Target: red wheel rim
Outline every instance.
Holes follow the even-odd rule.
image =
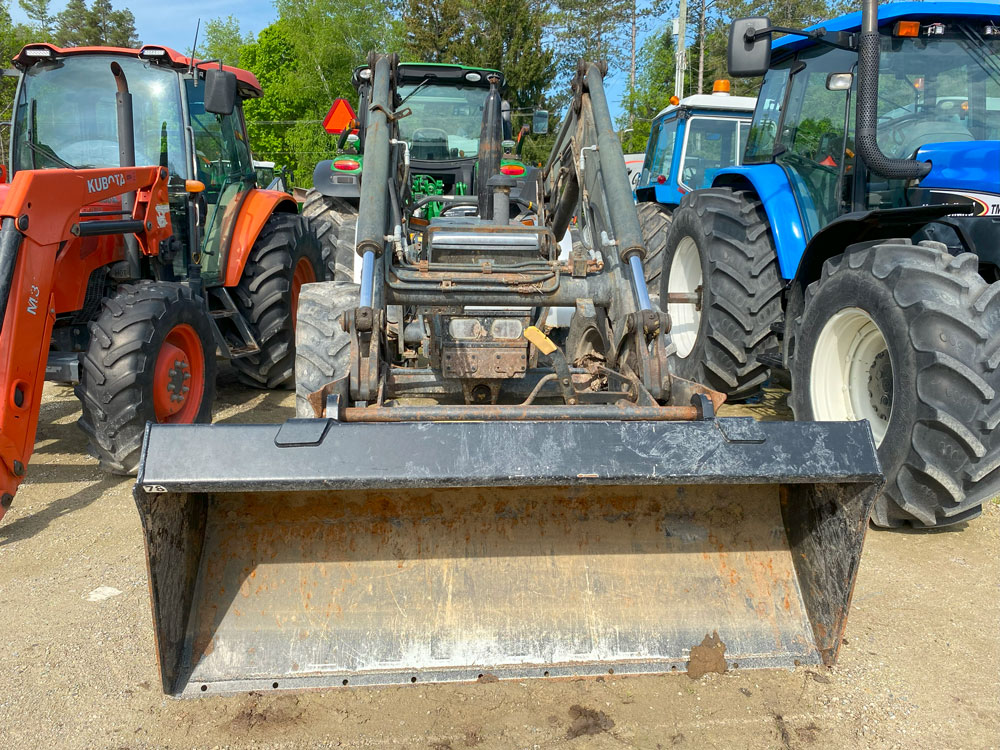
[[[303,257],[298,260],[293,273],[291,288],[291,312],[293,327],[294,330],[297,311],[298,299],[302,284],[312,283],[316,281],[316,277],[315,272],[311,263],[307,258]]]
[[[201,339],[195,330],[188,324],[180,324],[173,327],[164,340],[159,351],[154,369],[153,388],[154,412],[158,423],[193,423],[200,411],[205,389],[205,359]]]

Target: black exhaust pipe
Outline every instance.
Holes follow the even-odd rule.
[[[881,150],[877,141],[877,111],[880,56],[880,39],[877,20],[877,0],[862,0],[862,25],[859,43],[856,145],[858,153],[867,167],[874,173],[888,179],[912,180],[924,177],[931,170],[931,164],[914,160],[888,157]]]
[[[498,89],[499,77],[495,75],[489,75],[490,92],[485,103],[478,153],[477,195],[478,211],[481,219],[491,220],[493,216],[492,190],[488,183],[491,177],[499,173],[503,132],[502,128],[501,99]]]
[[[135,167],[135,146],[132,99],[124,72],[118,62],[112,62],[110,67],[117,85],[116,101],[120,167]],[[133,235],[125,235],[127,265],[129,277],[133,280],[141,278],[140,252],[137,238]],[[137,196],[134,191],[122,195],[121,200],[123,214],[131,217]]]

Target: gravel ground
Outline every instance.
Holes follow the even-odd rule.
[[[154,659],[141,531],[131,497],[131,481],[102,474],[86,453],[71,389],[49,385],[42,406],[37,448],[27,478],[0,529],[0,743],[1,748],[202,748],[405,747],[457,750],[461,748],[991,748],[1000,747],[1000,648],[997,629],[1000,622],[1000,506],[991,502],[980,519],[957,527],[929,533],[869,531],[840,662],[836,667],[710,674],[694,682],[685,675],[332,690],[327,692],[254,694],[180,701],[161,695]],[[278,421],[293,413],[292,394],[245,391],[230,380],[221,386],[217,420]],[[780,418],[788,413],[777,390],[750,411],[762,418]]]

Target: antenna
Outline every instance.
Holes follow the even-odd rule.
[[[193,70],[199,31],[200,29],[200,16],[197,20],[195,36],[189,59],[189,65],[188,74],[190,74]],[[197,85],[197,80],[195,80],[195,85]]]

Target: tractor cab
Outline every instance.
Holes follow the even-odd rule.
[[[729,96],[729,80],[715,81],[712,94],[698,94],[679,99],[671,96],[671,103],[653,119],[645,157],[635,190],[638,202],[654,202],[668,208],[676,208],[685,193],[708,186],[720,169],[740,164],[755,103],[754,97]]]
[[[887,159],[910,160],[928,165],[925,175],[895,177],[877,173],[862,157],[857,141],[858,53],[853,38],[861,31],[859,12],[825,22],[820,36],[786,35],[774,41],[750,131],[745,157],[745,165],[775,164],[784,173],[799,216],[801,236],[806,242],[830,223],[848,213],[960,202],[973,205],[975,215],[1000,214],[1000,28],[985,7],[969,3],[960,13],[949,3],[896,3],[880,9],[878,21],[879,48],[875,126],[876,145]],[[978,246],[967,231],[964,249],[994,256],[997,251]],[[959,239],[954,231],[934,236],[959,250]],[[790,274],[797,263],[797,256],[782,264]],[[720,182],[728,184],[733,176],[722,175]]]
[[[135,166],[163,166],[169,170],[169,190],[174,239],[162,257],[174,261],[162,271],[183,279],[190,263],[200,265],[202,279],[210,285],[221,283],[240,206],[256,182],[241,105],[242,99],[260,96],[261,90],[255,76],[245,71],[204,63],[193,67],[189,59],[165,47],[144,46],[139,52],[104,48],[58,48],[48,44],[27,45],[13,61],[21,71],[11,132],[11,171],[59,168],[91,168],[127,165],[132,155],[119,154],[117,92],[121,89],[112,68],[117,65],[132,103]],[[205,100],[215,89],[216,103]],[[206,80],[207,76],[218,80],[222,87]]]

